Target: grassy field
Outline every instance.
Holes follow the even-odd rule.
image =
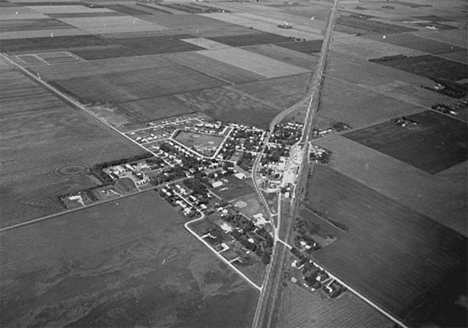
[[[289,283],[283,294],[277,327],[287,327],[306,328],[313,327],[320,328],[343,327],[377,328],[375,327],[389,328],[393,326],[392,322],[370,306],[355,296],[349,293],[344,294],[337,299],[331,300],[322,299],[319,295],[315,295],[301,287],[295,284]]]
[[[418,123],[417,129],[412,129],[401,127],[392,122],[386,122],[360,130],[348,133],[344,136],[352,140],[374,149],[421,169],[431,174],[437,173],[467,160],[468,140],[467,124],[466,123],[432,111],[428,111],[406,117]]]
[[[342,136],[337,136],[324,139],[317,142],[320,146],[330,150],[335,154],[334,168],[340,172],[358,181],[392,199],[468,237],[468,229],[466,221],[467,203],[466,203],[468,188],[466,178],[467,171],[466,162],[454,166],[435,175],[431,175],[410,165],[367,147]]]
[[[2,233],[0,252],[2,261],[1,280],[2,301],[0,305],[2,311],[1,326],[27,326],[128,327],[132,326],[175,327],[249,327],[255,307],[257,293],[246,283],[187,232],[183,226],[184,220],[163,200],[155,193],[151,191],[140,195],[112,202],[30,226]]]
[[[323,41],[321,40],[311,40],[313,41],[294,42],[290,42],[278,44],[278,46],[283,47],[287,49],[293,50],[298,52],[307,54],[320,53]]]
[[[2,202],[1,211],[1,226],[6,226],[42,216],[59,212],[63,210],[57,196],[94,186],[95,182],[87,177],[85,173],[86,168],[96,163],[135,155],[142,152],[139,148],[109,130],[86,114],[69,106],[16,70],[2,65],[1,72],[2,77],[0,90],[1,110],[0,128],[2,132],[0,149],[2,169],[0,192]]]
[[[458,270],[467,270],[462,261],[466,258],[467,239],[453,231],[353,180],[325,166],[317,166],[314,170],[309,186],[309,204],[315,209],[325,213],[332,219],[346,225],[349,229],[348,233],[327,247],[314,253],[314,259],[326,269],[389,312],[405,320],[410,320],[414,315],[414,310],[422,311],[431,293],[440,293],[447,282],[458,284],[458,292],[463,293],[463,280],[451,281],[451,275]]]
[[[222,142],[224,139],[223,137],[205,134],[201,134],[189,132],[182,131],[177,134],[176,140],[187,146],[189,148],[201,149],[205,148],[214,149],[214,151],[210,151],[207,153],[213,154]]]
[[[251,33],[244,35],[228,35],[224,36],[212,37],[209,39],[234,47],[240,47],[256,45],[265,44],[271,44],[282,43],[290,41],[288,38],[274,34],[262,32],[254,34]]]
[[[247,194],[251,194],[254,190],[253,186],[249,183],[244,180],[239,179],[233,176],[231,176],[227,178],[229,183],[225,183],[221,186],[212,191],[223,199],[223,200],[228,202],[232,200],[240,197]]]
[[[270,45],[262,45],[246,47],[244,49],[270,58],[284,62],[288,64],[312,70],[314,69],[319,59],[315,56],[311,56],[292,50],[276,45]]]

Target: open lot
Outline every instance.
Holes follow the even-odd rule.
[[[95,182],[89,179],[85,173],[86,168],[96,163],[139,154],[142,150],[103,126],[88,115],[71,107],[58,98],[17,71],[5,65],[1,69],[0,89],[1,111],[0,128],[2,132],[0,154],[2,170],[0,188],[2,227],[59,212],[63,210],[57,196],[94,186]]]
[[[327,270],[368,298],[394,315],[413,325],[422,318],[424,311],[428,309],[436,312],[438,305],[425,303],[432,300],[437,300],[441,303],[452,302],[462,293],[466,293],[466,277],[467,239],[453,231],[357,182],[325,166],[316,166],[309,184],[309,204],[317,210],[326,213],[328,217],[349,227],[349,232],[330,245],[314,253],[313,258]],[[456,294],[444,295],[449,281]],[[459,271],[466,275],[453,278]]]
[[[345,136],[350,139],[400,160],[413,166],[432,174],[439,172],[467,160],[468,154],[467,155],[468,126],[466,123],[432,111],[428,111],[406,117],[418,123],[417,127],[413,129],[402,127],[392,122],[386,122],[360,130],[348,133]]]
[[[133,326],[208,327],[249,327],[256,302],[257,292],[252,288],[187,232],[183,226],[184,220],[163,200],[154,192],[149,192],[83,210],[41,223],[2,233],[0,250],[2,259],[1,282],[2,301],[0,305],[2,311],[1,326],[30,326],[127,327]]]
[[[392,199],[468,237],[468,228],[466,220],[468,183],[466,179],[467,170],[466,161],[433,175],[427,173],[401,161],[346,138],[342,136],[333,136],[316,142],[319,146],[332,151],[335,155],[333,167],[338,171],[358,181]]]
[[[213,155],[218,148],[221,143],[223,142],[224,138],[219,136],[204,134],[188,132],[184,131],[180,131],[177,135],[176,140],[180,142],[192,150],[194,148],[198,150],[203,154],[206,149],[206,155],[209,156]]]
[[[227,178],[228,182],[219,187],[212,190],[215,194],[219,195],[222,199],[228,202],[236,198],[240,197],[244,195],[250,194],[255,191],[253,186],[244,179],[239,179],[233,176]]]

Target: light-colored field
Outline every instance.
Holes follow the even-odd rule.
[[[289,282],[289,286],[285,289],[281,303],[278,327],[311,328],[309,327],[320,328],[354,327],[365,328],[389,328],[393,326],[392,322],[366,303],[348,292],[337,299],[330,300],[322,299],[320,295],[315,295],[301,287]]]
[[[457,46],[467,48],[468,30],[466,29],[458,29],[456,30],[434,31],[423,30],[425,31],[412,32],[411,34],[422,37],[435,40],[437,41],[449,43]]]
[[[283,24],[284,21],[277,20],[273,20],[277,23],[268,22],[264,20],[260,20],[252,18],[249,14],[218,13],[213,13],[211,14],[201,14],[204,15],[209,15],[210,18],[214,18],[222,21],[246,27],[252,27],[257,30],[261,31],[275,34],[287,37],[294,37],[309,40],[316,40],[324,38],[318,33],[307,32],[297,29],[283,29],[276,26],[279,24]]]
[[[252,72],[229,64],[224,62],[213,59],[194,52],[183,52],[174,54],[166,55],[163,57],[174,63],[189,67],[192,69],[200,72],[220,79],[232,83],[239,83],[260,80],[264,79],[264,76]]]
[[[40,74],[43,79],[49,80],[66,79],[116,73],[138,70],[153,69],[173,66],[174,64],[165,59],[160,56],[141,56],[139,57],[126,57],[111,59],[97,60],[89,62],[82,62],[68,63],[64,65],[54,65],[47,67],[33,67],[34,71]]]
[[[51,5],[49,6],[28,6],[28,8],[37,12],[45,14],[68,13],[96,13],[113,12],[109,9],[105,8],[91,8],[84,6],[75,5],[61,6],[57,6]]]
[[[402,55],[411,56],[416,56],[423,55],[423,53],[418,51],[394,45],[354,36],[347,36],[349,37],[336,39],[332,41],[332,51],[362,59],[369,59],[378,58],[386,56]]]
[[[182,41],[190,43],[206,49],[221,49],[230,48],[230,46],[211,40],[204,38],[195,38],[191,39],[181,39]]]
[[[276,60],[241,49],[236,48],[234,49],[204,50],[196,52],[210,58],[218,60],[234,66],[242,68],[263,76],[267,78],[271,78],[298,74],[307,72],[307,70],[281,62]]]
[[[23,8],[17,9],[17,7],[13,8],[14,9],[10,8],[6,7],[7,8],[2,8],[2,10],[0,14],[0,21],[17,20],[22,19],[20,20],[27,19],[50,19],[49,17],[45,15],[31,10],[29,11],[23,10],[28,8]],[[3,10],[6,10],[9,9],[9,14],[4,13]]]
[[[260,55],[268,57],[288,64],[300,67],[306,69],[310,70],[314,70],[318,61],[318,57],[309,55],[272,44],[267,44],[263,45],[258,45],[243,47],[245,50],[256,53]]]
[[[340,136],[333,136],[316,142],[321,146],[332,151],[335,155],[334,168],[340,172],[353,178],[371,188],[448,227],[468,236],[468,230],[466,225],[467,199],[467,186],[462,166],[466,166],[466,162],[438,174],[434,176],[377,151]],[[456,172],[457,168],[462,172]],[[449,173],[455,171],[454,175]]]
[[[89,32],[95,34],[111,33],[128,32],[141,31],[164,30],[167,28],[165,27],[136,18],[128,16],[122,16],[120,17],[94,17],[72,18],[61,18],[60,20],[66,23]]]

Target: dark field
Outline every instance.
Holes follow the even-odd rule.
[[[92,327],[249,327],[256,304],[256,292],[185,230],[183,221],[166,202],[151,191],[145,193],[83,210],[41,223],[2,233],[1,240],[2,269],[1,273],[1,326]]]
[[[111,41],[121,44],[125,47],[132,50],[135,55],[147,55],[165,53],[172,53],[190,51],[200,50],[204,49],[195,45],[179,40],[185,38],[193,38],[193,36],[185,34],[180,35],[170,35],[141,38],[118,39],[114,39]]]
[[[436,311],[439,306],[435,304],[426,304],[427,299],[433,301],[435,296],[440,296],[441,304],[454,304],[456,296],[465,293],[466,274],[467,240],[462,236],[422,215],[327,167],[316,166],[310,181],[309,202],[312,207],[327,214],[330,218],[346,225],[350,231],[330,245],[314,253],[315,260],[329,271],[386,310],[414,326],[422,321],[426,310]],[[448,281],[456,287],[452,294],[443,296],[444,286]],[[457,274],[457,269],[461,275],[455,278],[452,274]]]
[[[464,49],[460,47],[451,44],[438,41],[432,40],[428,38],[424,38],[409,34],[394,34],[386,36],[384,41],[381,36],[365,36],[368,38],[378,41],[392,44],[427,53],[432,54],[438,54],[457,51],[463,51]]]
[[[96,13],[90,12],[86,12],[88,13],[61,13],[51,14],[53,13],[48,14],[49,17],[58,18],[76,18],[95,17],[106,17],[119,16],[123,16],[125,15],[119,12],[94,12]]]
[[[270,44],[281,43],[290,41],[290,39],[285,37],[274,34],[263,32],[259,32],[261,33],[253,34],[252,33],[244,35],[228,35],[224,36],[212,37],[210,39],[230,46],[237,47],[256,45],[265,44]]]
[[[397,25],[389,24],[381,22],[363,18],[348,16],[340,16],[337,20],[338,24],[349,26],[356,28],[362,29],[381,34],[401,33],[405,32],[418,31],[415,29],[409,28]]]
[[[53,81],[78,99],[84,102],[105,102],[109,101],[116,103],[175,94],[195,90],[218,87],[226,83],[182,66],[174,66],[170,67],[164,67],[142,70],[134,70],[130,72],[105,74],[97,76],[82,77]]]
[[[0,29],[2,32],[21,31],[27,31],[32,30],[32,31],[40,29],[48,29],[52,30],[57,29],[70,29],[74,28],[74,27],[55,19],[15,19],[11,20],[0,20]]]
[[[293,42],[277,44],[277,45],[288,49],[307,54],[318,53],[322,50],[321,49],[323,41],[321,40],[315,40],[311,41]]]
[[[63,211],[57,196],[95,186],[96,182],[88,178],[85,172],[86,168],[96,163],[132,156],[143,152],[139,148],[112,132],[80,110],[72,108],[15,70],[3,65],[1,70],[0,89],[1,113],[0,128],[2,132],[0,154],[2,170],[0,188],[2,227]]]
[[[93,35],[84,35],[80,36],[63,36],[39,38],[21,39],[13,39],[3,40],[0,43],[0,49],[2,52],[13,53],[25,53],[23,52],[33,53],[42,52],[48,50],[64,50],[74,48],[97,46],[111,46],[112,44],[106,40]]]
[[[422,55],[424,56],[408,57],[396,57],[386,60],[381,60],[377,59],[373,61],[383,65],[398,69],[414,74],[434,79],[447,79],[452,81],[456,81],[464,79],[468,77],[468,65],[458,62],[439,57],[428,55]]]
[[[466,161],[468,156],[467,151],[468,135],[466,123],[432,111],[425,112],[409,116],[408,118],[419,123],[418,129],[410,129],[398,126],[392,122],[387,122],[357,131],[346,134],[347,138],[379,151],[427,172],[433,174],[449,168],[459,163]]]

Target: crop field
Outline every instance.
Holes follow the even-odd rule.
[[[163,200],[150,191],[139,195],[118,200],[62,216],[58,218],[2,233],[0,250],[2,257],[1,283],[2,297],[0,326],[77,326],[100,327],[139,326],[246,327],[250,326],[256,302],[257,292],[252,288],[187,232],[183,226],[184,220]]]
[[[306,69],[310,70],[314,70],[319,59],[315,56],[310,56],[306,54],[275,45],[259,45],[255,46],[244,47],[245,50],[283,62],[292,65]]]
[[[13,20],[0,20],[0,29],[2,32],[25,31],[44,29],[54,30],[57,29],[69,29],[73,27],[58,20],[52,19],[17,19]]]
[[[96,75],[100,75],[118,73],[122,73],[137,70],[148,70],[174,66],[174,64],[160,56],[143,56],[139,57],[129,57],[105,59],[97,61],[68,63],[67,65],[56,65],[44,67],[35,67],[30,69],[39,74],[43,80],[66,80],[74,78],[87,77],[91,77]]]
[[[284,20],[270,19],[261,20],[262,17],[257,15],[253,15],[249,13],[214,13],[210,14],[199,14],[205,17],[205,15],[211,18],[217,19],[224,22],[238,25],[264,32],[274,34],[288,38],[293,37],[309,40],[316,40],[322,37],[321,36],[311,32],[302,30],[298,28],[286,29],[278,28],[277,24],[282,24]]]
[[[106,5],[106,8],[120,13],[129,15],[133,16],[150,15],[152,15],[151,14],[143,10],[138,10],[139,6],[135,5],[126,5],[117,4],[113,5]]]
[[[392,122],[386,122],[357,131],[347,133],[345,136],[350,139],[388,155],[431,174],[434,174],[467,160],[468,141],[468,126],[466,123],[432,111],[428,111],[418,114],[405,116],[419,124],[415,129],[410,129],[399,126]]]
[[[162,30],[166,29],[165,27],[136,18],[129,16],[114,17],[110,16],[106,17],[92,17],[70,18],[62,18],[61,20],[66,23],[94,34],[115,33],[126,32],[145,31]]]
[[[174,96],[165,96],[161,97],[144,99],[117,104],[117,108],[121,111],[128,117],[132,118],[132,121],[139,121],[136,119],[141,117],[140,122],[152,121],[170,117],[193,113],[194,110],[184,105],[184,103]]]
[[[212,37],[209,39],[234,47],[239,47],[264,44],[269,44],[282,43],[290,41],[290,39],[285,37],[270,33],[260,32],[256,34],[251,33],[244,35],[229,35],[216,37]]]
[[[213,192],[228,202],[244,195],[253,193],[255,191],[252,185],[244,180],[246,179],[239,179],[233,176],[231,176],[227,178],[229,183],[225,183],[221,186],[217,188],[213,189]]]
[[[279,111],[270,105],[260,100],[253,97],[242,91],[236,90],[230,87],[216,88],[180,94],[174,96],[182,101],[186,107],[191,108],[196,111],[201,112],[217,120],[225,122],[232,122],[257,126],[267,128],[270,122]]]
[[[305,93],[307,82],[310,77],[309,73],[305,74],[302,74],[255,82],[241,84],[234,87],[235,89],[245,93],[256,99],[258,99],[272,107],[281,110],[285,109],[297,102]]]
[[[398,116],[411,114],[420,112],[426,109],[358,86],[331,78],[325,78],[322,94],[323,94],[319,116],[324,119],[339,122],[343,122],[354,128],[364,127],[377,122],[382,122]]]
[[[423,53],[404,47],[377,41],[360,37],[348,37],[346,38],[341,38],[334,40],[331,47],[332,51],[341,53],[347,56],[352,56],[361,59],[370,59],[398,55],[415,56],[422,55]]]
[[[364,18],[355,17],[351,16],[347,16],[341,15],[337,20],[337,24],[345,25],[361,29],[368,30],[368,31],[380,34],[388,34],[408,32],[417,31],[416,29],[405,27],[399,25],[389,24]]]
[[[320,146],[330,150],[335,154],[334,169],[358,181],[388,197],[468,237],[468,228],[466,222],[467,203],[468,191],[466,178],[466,163],[461,163],[438,173],[434,176],[398,160],[360,144],[342,136],[335,136],[315,142]]]
[[[180,39],[188,38],[192,38],[193,36],[185,34],[181,35],[167,35],[148,37],[121,39],[112,39],[113,42],[121,44],[125,47],[130,49],[137,55],[148,55],[164,53],[173,53],[191,51],[202,50],[203,48],[187,42]]]
[[[376,327],[387,328],[393,327],[393,322],[388,319],[356,296],[349,293],[349,292],[336,299],[330,300],[322,299],[319,295],[315,295],[301,287],[295,284],[289,283],[282,296],[281,307],[279,317],[278,327],[284,327],[307,328],[314,327],[318,328],[345,327],[376,328]]]
[[[419,75],[434,79],[447,79],[452,81],[456,81],[464,79],[468,77],[468,65],[459,62],[453,61],[439,57],[428,55],[400,58],[395,58],[387,60],[376,60],[377,63],[394,68],[418,75]]]
[[[313,254],[314,259],[328,271],[389,312],[405,320],[412,320],[417,314],[412,310],[422,311],[430,293],[438,293],[448,281],[459,286],[463,286],[463,278],[456,281],[449,280],[451,275],[458,270],[466,270],[467,240],[457,233],[369,188],[364,185],[325,166],[316,166],[310,181],[309,204],[317,210],[325,213],[332,219],[346,225],[350,231],[333,243]],[[463,292],[462,288],[456,292]]]
[[[391,35],[387,35],[385,39],[380,36],[365,36],[371,39],[378,40],[382,42],[393,44],[401,47],[405,47],[410,49],[431,54],[440,54],[448,52],[459,51],[463,51],[463,48],[448,43],[432,40],[428,38],[425,38],[410,34],[393,34]]]
[[[48,14],[47,16],[54,18],[60,19],[61,18],[69,18],[98,17],[121,16],[125,16],[122,13],[114,11],[110,11],[108,12],[94,12],[74,13],[62,13]]]
[[[107,129],[86,114],[72,108],[27,78],[16,70],[2,66],[0,95],[2,116],[0,120],[0,127],[2,132],[1,145],[2,176],[0,186],[0,193],[2,201],[1,214],[2,219],[1,226],[6,226],[42,216],[59,212],[63,210],[58,199],[59,195],[94,186],[95,182],[87,177],[85,173],[86,168],[96,163],[139,154],[143,151]]]
[[[278,61],[264,56],[249,52],[245,50],[237,48],[231,48],[229,49],[224,49],[206,50],[198,51],[198,53],[209,58],[221,61],[226,63],[252,72],[256,74],[264,76],[266,78],[271,78],[292,75],[307,72],[307,70]]]
[[[227,81],[234,84],[253,81],[264,80],[263,76],[239,67],[231,65],[227,63],[209,58],[200,54],[193,52],[188,52],[184,53],[180,53],[167,55],[163,57],[169,61],[180,65],[189,67],[194,70],[207,75],[214,77],[223,81]]]
[[[2,40],[0,44],[0,49],[2,52],[13,53],[19,53],[24,52],[33,53],[56,50],[54,51],[65,50],[70,48],[74,48],[98,46],[111,46],[111,43],[103,39],[93,35],[65,36],[50,37],[50,31],[48,37],[13,39]]]
[[[313,41],[292,42],[278,44],[278,46],[282,47],[299,52],[307,54],[320,53],[323,41],[324,40],[311,40]]]
[[[202,89],[218,87],[226,83],[182,66],[174,66],[172,67],[164,67],[142,70],[134,70],[130,72],[105,74],[86,77],[81,77],[64,80],[55,80],[53,84],[57,84],[62,88],[68,91],[68,93],[84,102],[105,102],[109,101],[117,103],[145,98],[155,97]]]
[[[184,38],[183,41],[186,42],[193,44],[200,47],[204,49],[220,49],[229,48],[229,46],[209,39],[203,38]]]

